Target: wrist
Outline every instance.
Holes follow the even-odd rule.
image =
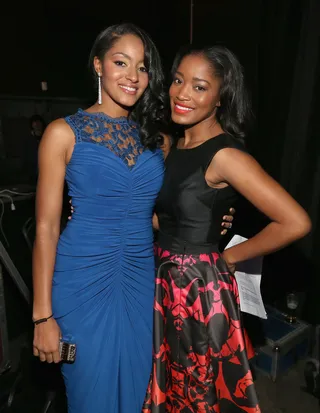
[[[231,255],[229,250],[230,249],[226,250],[222,253],[223,260],[224,259],[228,265],[236,265],[236,261],[232,255],[232,253]]]
[[[34,308],[33,311],[32,316],[32,320],[36,320],[44,318],[47,318],[52,315],[53,312],[51,307],[44,307],[42,308]]]
[[[38,319],[33,319],[34,326],[35,325],[37,325],[48,322],[49,320],[53,318],[53,314],[50,315],[50,316]]]

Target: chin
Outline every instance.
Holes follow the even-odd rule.
[[[129,96],[127,97],[122,97],[117,100],[120,105],[126,107],[130,108],[130,107],[134,106],[139,99],[139,97],[135,96]]]
[[[179,125],[189,125],[193,123],[186,115],[179,115],[173,112],[171,117],[173,122]]]

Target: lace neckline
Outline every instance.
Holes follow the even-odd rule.
[[[78,111],[79,113],[92,117],[98,118],[103,120],[107,120],[108,122],[119,123],[125,123],[129,124],[136,125],[136,123],[127,117],[125,116],[118,117],[114,118],[108,115],[103,112],[89,112],[79,108]]]

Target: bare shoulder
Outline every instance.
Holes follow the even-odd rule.
[[[252,171],[256,168],[261,168],[254,158],[245,151],[238,148],[230,147],[225,147],[218,150],[213,157],[208,167],[206,174],[206,179],[210,185],[216,186],[218,183],[219,187],[222,185],[230,184],[230,177],[235,176],[239,177],[244,170],[248,170]]]
[[[258,162],[248,153],[244,151],[237,148],[228,147],[220,150],[213,158],[211,163],[213,168],[220,170],[221,169],[225,170],[228,169],[237,173],[238,168],[250,169],[252,172],[252,169],[262,169]]]
[[[40,147],[40,151],[44,150],[47,148],[53,149],[54,151],[67,150],[74,146],[75,140],[74,134],[72,130],[65,120],[61,118],[53,121],[48,125],[41,140]]]
[[[74,134],[72,130],[65,120],[61,118],[51,122],[47,127],[43,136],[43,138],[61,140],[63,141],[68,140],[74,139]]]

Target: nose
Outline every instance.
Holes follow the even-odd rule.
[[[180,86],[177,92],[177,96],[176,96],[178,100],[182,101],[186,101],[190,100],[191,97],[190,90],[189,86],[186,84],[184,84]]]
[[[126,78],[133,83],[137,83],[138,81],[138,74],[137,70],[133,67],[129,67],[127,72],[126,74]]]

